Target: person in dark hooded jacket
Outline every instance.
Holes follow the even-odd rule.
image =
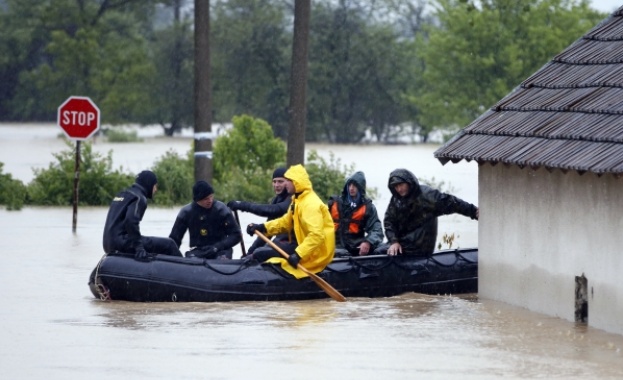
[[[227,205],[233,212],[239,210],[245,212],[249,212],[256,215],[266,217],[268,221],[275,219],[286,213],[291,203],[292,194],[289,194],[285,185],[286,179],[283,177],[287,169],[284,167],[279,167],[274,170],[272,177],[272,185],[275,196],[268,205],[236,200],[228,202]],[[245,254],[250,256],[256,249],[265,247],[266,243],[261,238],[257,238]],[[292,234],[283,233],[275,236],[272,241],[279,242],[284,242],[288,241]]]
[[[163,254],[177,256],[182,256],[174,241],[168,238],[160,237],[142,236],[140,230],[140,223],[147,208],[147,199],[151,199],[157,191],[157,177],[153,172],[146,170],[138,174],[133,185],[117,194],[111,203],[105,224],[103,236],[103,248],[106,253],[120,252],[125,253],[133,253],[138,260],[145,260],[155,254]]]
[[[186,257],[197,257],[209,259],[231,259],[233,255],[232,247],[240,243],[242,238],[241,231],[232,214],[225,204],[214,199],[214,189],[206,181],[200,180],[193,185],[193,201],[180,210],[175,221],[169,236],[179,247],[186,232],[188,230],[191,250],[186,253]]]
[[[392,195],[384,217],[384,224],[385,234],[388,242],[379,248],[377,253],[386,253],[390,255],[406,254],[427,256],[432,254],[434,250],[437,236],[438,221],[437,217],[456,213],[478,220],[479,212],[477,207],[456,197],[431,188],[425,185],[420,185],[415,175],[407,169],[396,169],[389,175],[388,187]]]
[[[375,207],[370,199],[366,197],[366,180],[363,172],[358,171],[346,180],[341,196],[332,196],[328,202],[329,210],[333,219],[335,234],[336,256],[359,255],[366,255],[373,252],[383,241],[383,229]]]

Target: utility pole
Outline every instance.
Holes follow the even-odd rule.
[[[306,119],[307,115],[306,108],[306,94],[308,70],[308,41],[311,0],[295,0],[294,21],[294,34],[293,38],[289,113],[290,118],[287,147],[287,165],[304,164],[305,158],[305,141]]]
[[[214,135],[212,131],[212,106],[210,76],[210,41],[209,37],[210,27],[210,21],[209,0],[194,0],[194,7],[194,162],[195,170],[194,174],[195,180],[205,180],[211,183],[213,176],[212,150]]]

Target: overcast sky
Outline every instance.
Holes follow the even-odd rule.
[[[591,3],[592,7],[600,11],[610,13],[617,9],[622,5],[623,5],[623,0],[592,0]]]

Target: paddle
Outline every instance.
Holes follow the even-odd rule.
[[[297,268],[303,271],[308,274],[310,278],[332,298],[339,302],[345,302],[346,298],[342,294],[321,278],[314,273],[309,271],[304,267],[298,263]],[[289,255],[278,246],[259,231],[255,230],[255,234],[263,240],[279,253],[287,260]]]
[[[246,256],[246,251],[244,243],[244,235],[241,229],[241,239],[240,244],[242,251],[242,257]],[[235,219],[237,223],[239,228],[241,228],[241,227],[237,210],[233,211],[232,212],[234,213]]]

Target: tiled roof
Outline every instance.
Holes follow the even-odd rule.
[[[623,174],[623,6],[575,42],[526,80],[518,87],[462,130],[433,154],[442,163],[474,160],[480,163],[501,163],[523,167],[571,170],[601,174]]]

